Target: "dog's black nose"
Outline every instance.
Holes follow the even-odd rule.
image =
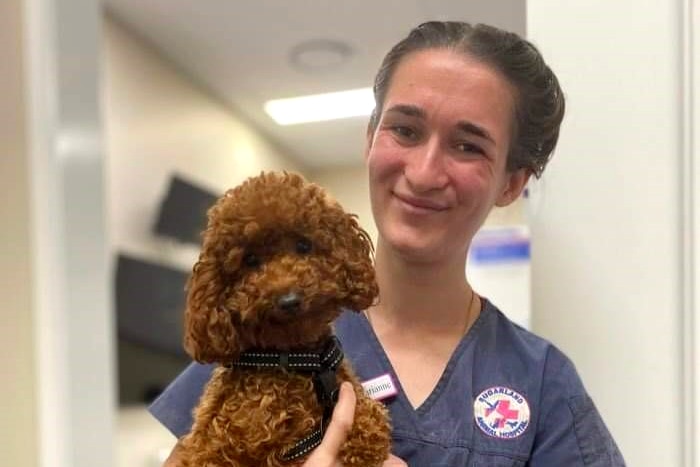
[[[296,292],[290,292],[278,298],[278,306],[283,310],[291,312],[297,310],[301,304],[301,299],[300,295]]]

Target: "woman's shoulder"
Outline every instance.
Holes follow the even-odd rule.
[[[193,362],[174,380],[170,384],[148,408],[150,413],[173,433],[178,438],[184,435],[189,431],[193,421],[192,416],[192,410],[196,405],[216,366],[212,364],[205,365]]]
[[[514,323],[491,303],[485,309],[483,326],[478,335],[473,375],[478,390],[489,388],[479,394],[486,402],[490,402],[491,393],[488,389],[493,389],[494,399],[502,396],[496,389],[512,389],[519,397],[512,397],[505,391],[506,397],[514,408],[518,399],[526,402],[532,428],[533,443],[530,461],[533,465],[565,465],[569,466],[588,465],[625,466],[622,457],[585,387],[571,359],[550,341]]]
[[[480,345],[503,351],[507,349],[519,352],[525,352],[525,356],[534,357],[540,357],[548,352],[553,345],[550,341],[538,335],[512,320],[493,303],[484,298],[484,302],[480,318],[476,321],[475,326],[480,326],[485,329],[479,329],[479,341]]]
[[[497,359],[502,361],[497,364],[509,363],[517,363],[517,367],[521,368],[531,375],[536,374],[543,380],[551,384],[555,381],[567,387],[567,393],[572,394],[583,392],[583,387],[574,364],[570,358],[559,348],[549,340],[514,322],[509,318],[491,302],[486,301],[484,307],[485,320],[477,342],[478,351],[486,361]]]
[[[363,313],[346,308],[345,307],[333,323],[335,334],[355,333],[360,332],[363,328],[361,322],[366,319]]]

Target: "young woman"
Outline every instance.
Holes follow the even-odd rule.
[[[464,271],[471,240],[494,206],[506,206],[518,198],[531,175],[540,176],[555,146],[564,112],[564,99],[556,77],[533,46],[516,35],[487,26],[453,22],[431,22],[420,25],[388,53],[375,80],[376,108],[368,127],[366,153],[373,213],[378,230],[375,265],[380,292],[379,304],[359,314],[344,313],[335,328],[361,380],[391,374],[399,394],[386,401],[392,420],[395,456],[385,465],[436,466],[624,466],[624,461],[570,361],[553,345],[510,322],[499,310],[472,290]],[[151,407],[152,413],[179,437],[189,431],[190,414],[211,369],[192,364]],[[307,467],[337,466],[336,454],[353,419],[354,395],[344,387],[324,441],[306,462]]]

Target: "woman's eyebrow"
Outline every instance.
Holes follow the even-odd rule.
[[[472,134],[479,137],[489,141],[495,145],[495,141],[488,131],[484,128],[480,126],[470,122],[464,121],[460,121],[457,125],[458,129],[466,133]]]
[[[397,104],[387,109],[386,113],[399,113],[408,116],[413,117],[417,117],[422,119],[426,119],[426,114],[424,110],[418,106],[407,104]]]
[[[386,110],[386,114],[397,113],[411,117],[415,117],[421,119],[426,119],[427,117],[425,110],[417,106],[409,104],[396,104]],[[458,129],[463,132],[474,135],[495,144],[495,140],[487,130],[481,126],[468,121],[461,121],[456,124]]]

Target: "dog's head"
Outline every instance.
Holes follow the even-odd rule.
[[[201,253],[188,283],[187,306],[185,314],[185,348],[192,357],[201,362],[226,362],[236,358],[240,352],[252,347],[286,350],[313,345],[331,333],[330,324],[344,308],[360,311],[372,304],[378,293],[372,262],[372,244],[366,232],[359,227],[355,216],[348,214],[319,187],[294,174],[263,173],[228,191],[210,210]]]

